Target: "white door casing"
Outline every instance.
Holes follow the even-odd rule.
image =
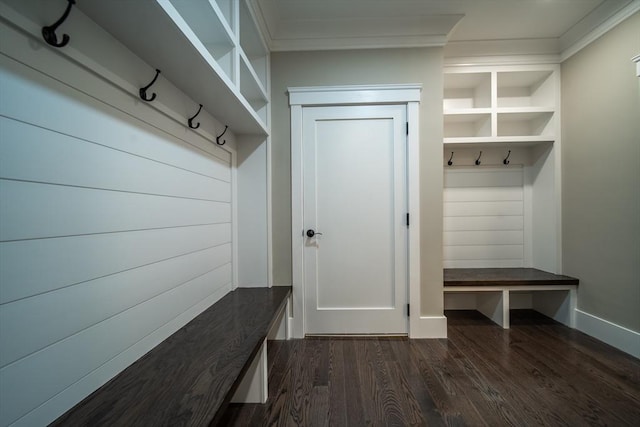
[[[306,230],[303,221],[303,182],[303,110],[308,107],[319,106],[399,104],[406,106],[408,131],[407,142],[407,165],[408,211],[413,219],[408,232],[408,258],[409,262],[408,273],[409,290],[408,301],[413,306],[411,310],[414,314],[409,323],[409,336],[414,328],[418,331],[420,317],[417,309],[420,305],[420,256],[419,197],[419,169],[418,122],[421,85],[417,84],[404,85],[354,86],[289,88],[291,112],[292,226],[292,259],[293,311],[292,328],[294,337],[301,338],[305,336],[307,329],[305,320],[304,253],[306,238],[303,234]]]
[[[406,154],[406,105],[389,105],[307,107],[303,111],[303,146],[304,236],[304,273],[306,334],[403,334],[407,332],[406,297],[407,293]]]

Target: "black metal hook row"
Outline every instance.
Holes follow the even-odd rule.
[[[153,101],[156,97],[156,93],[152,93],[151,97],[147,97],[147,91],[156,81],[158,77],[161,72],[159,69],[156,69],[156,74],[152,81],[146,86],[142,88],[139,89],[139,95],[141,99],[147,102],[149,102]]]
[[[224,139],[222,143],[220,143],[220,139],[226,132],[229,126],[225,125],[225,129],[224,130],[221,134],[216,137],[216,144],[221,146],[225,144],[226,143],[226,139],[225,141]]]
[[[43,38],[49,45],[60,48],[68,44],[70,40],[69,35],[63,34],[62,42],[59,42],[55,31],[68,17],[72,7],[75,3],[75,0],[68,0],[68,4],[64,13],[55,23],[49,26],[44,26],[41,31]]]
[[[188,119],[188,125],[191,129],[195,129],[199,128],[200,124],[200,122],[198,122],[194,127],[193,122],[193,121],[198,115],[203,107],[202,104],[199,104],[199,108],[195,115]]]
[[[509,150],[507,155],[503,162],[504,165],[507,165],[511,162],[507,159],[509,159],[511,152],[511,150]],[[452,151],[449,159],[447,162],[448,165],[451,166],[453,165],[453,160],[454,152]],[[480,159],[482,155],[482,151],[481,150],[478,157],[475,161],[475,165],[480,165],[481,163]]]

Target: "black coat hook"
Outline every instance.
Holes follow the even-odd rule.
[[[49,45],[60,48],[68,44],[70,38],[67,34],[63,34],[62,41],[58,43],[57,36],[55,32],[58,27],[65,21],[69,14],[71,10],[73,4],[75,4],[75,0],[68,0],[68,4],[64,13],[55,23],[49,26],[44,26],[42,29],[42,35],[44,39]]]
[[[151,97],[149,98],[147,97],[147,93],[146,91],[154,84],[158,77],[161,72],[159,69],[156,69],[156,74],[152,81],[146,86],[142,88],[140,88],[139,93],[141,99],[148,102],[153,101],[156,97],[156,93],[153,93]]]
[[[223,145],[227,142],[224,139],[222,143],[220,143],[220,139],[224,134],[227,131],[228,127],[229,126],[225,125],[225,129],[224,130],[220,135],[216,137],[216,142],[217,144],[222,146]]]
[[[188,123],[189,127],[193,129],[197,129],[200,125],[199,121],[194,127],[193,122],[193,121],[195,118],[200,112],[202,108],[202,104],[199,104],[199,108],[195,115],[188,119]]]
[[[511,149],[510,151],[509,149],[508,154],[504,160],[503,159],[503,164],[506,165],[507,165],[511,162],[507,159],[509,159],[511,153]]]
[[[447,163],[450,167],[453,163],[452,159],[453,159],[454,152],[451,152],[451,155]]]
[[[482,155],[482,151],[481,150],[478,157],[475,161],[475,165],[480,165],[481,163],[480,159]]]

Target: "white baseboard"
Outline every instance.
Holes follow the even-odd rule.
[[[637,358],[640,358],[640,333],[631,330],[580,310],[576,309],[576,329],[623,351]]]
[[[410,326],[409,337],[412,339],[423,339],[427,338],[431,339],[442,338],[447,338],[447,318],[444,316],[421,316],[415,319],[410,319]]]

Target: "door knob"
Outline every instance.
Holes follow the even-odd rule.
[[[306,233],[307,237],[311,238],[315,236],[316,235],[321,235],[323,234],[319,232],[315,232],[313,229],[308,229]]]

